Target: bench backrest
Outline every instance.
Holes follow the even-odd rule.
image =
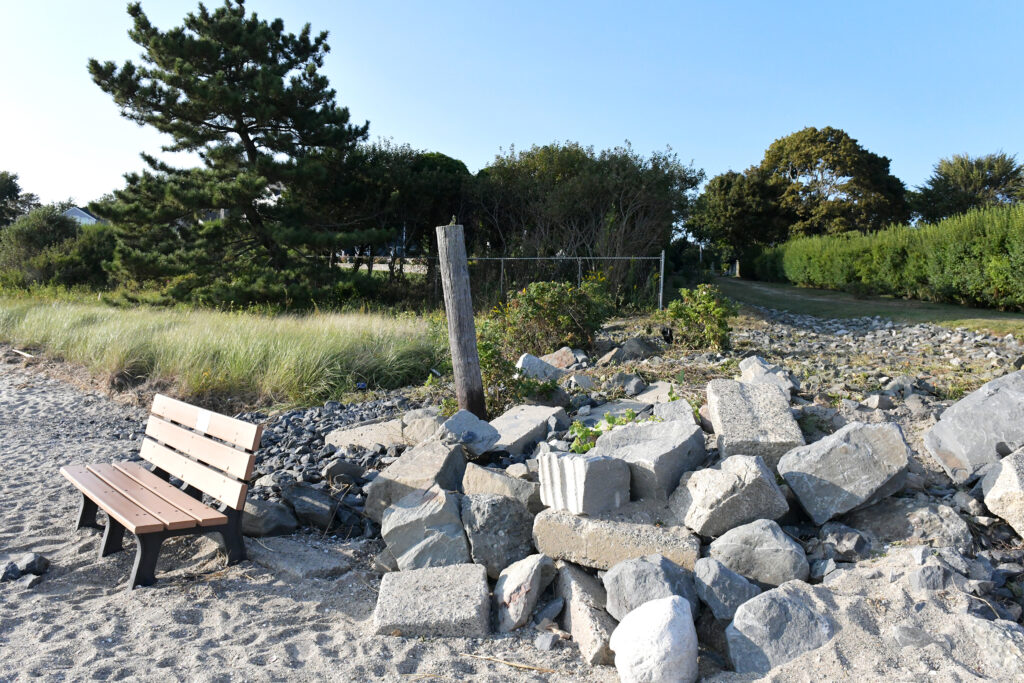
[[[262,434],[262,425],[256,425],[222,415],[158,394],[154,398],[140,454],[146,460],[175,477],[235,509],[241,509],[244,504],[247,488],[246,481],[252,476],[255,460],[254,452],[259,446]]]

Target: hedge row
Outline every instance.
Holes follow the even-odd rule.
[[[859,233],[794,239],[765,251],[754,260],[753,269],[757,279],[791,282],[800,285],[849,291],[858,294],[884,294],[928,300],[962,303],[1007,310],[1024,310],[1024,203],[1009,206],[980,209],[933,224],[918,227],[895,226],[870,234]]]

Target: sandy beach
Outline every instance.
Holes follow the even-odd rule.
[[[98,560],[99,531],[73,529],[80,494],[57,472],[66,463],[120,460],[137,451],[139,442],[127,437],[140,430],[145,411],[78,388],[33,369],[14,364],[0,364],[0,553],[37,552],[50,559],[51,567],[35,589],[0,585],[0,681],[45,680],[170,680],[192,681],[349,680],[615,681],[614,668],[585,666],[573,644],[564,643],[547,653],[533,648],[534,631],[482,639],[410,639],[373,635],[370,623],[380,576],[370,569],[370,558],[377,548],[372,542],[334,543],[301,533],[295,538],[309,545],[350,557],[352,569],[335,579],[297,580],[281,577],[250,561],[226,569],[219,547],[207,537],[178,537],[165,542],[155,587],[125,590],[135,552],[131,535],[126,536],[125,552]],[[550,671],[519,668],[479,657],[501,659]]]

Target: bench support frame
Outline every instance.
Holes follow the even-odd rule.
[[[227,557],[227,565],[233,565],[247,559],[241,527],[242,512],[223,504],[217,510],[227,516],[227,522],[220,525],[161,531],[136,535],[136,554],[130,579],[129,590],[139,586],[150,586],[156,582],[155,572],[161,546],[168,537],[214,533],[219,535]],[[101,525],[95,520],[98,509],[97,503],[83,493],[77,528],[95,528],[104,530],[98,553],[100,559],[123,550],[123,538],[127,528],[108,515],[106,525]],[[202,495],[196,488],[188,493],[198,498]]]

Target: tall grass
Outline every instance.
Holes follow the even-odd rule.
[[[442,328],[435,320],[413,316],[352,313],[266,316],[257,314],[178,309],[112,308],[97,304],[0,298],[0,341],[41,349],[47,354],[85,365],[94,372],[114,375],[125,372],[137,377],[171,382],[182,397],[221,394],[252,396],[261,400],[314,403],[338,396],[364,382],[371,388],[394,388],[423,381],[431,368],[445,361],[447,341]]]

